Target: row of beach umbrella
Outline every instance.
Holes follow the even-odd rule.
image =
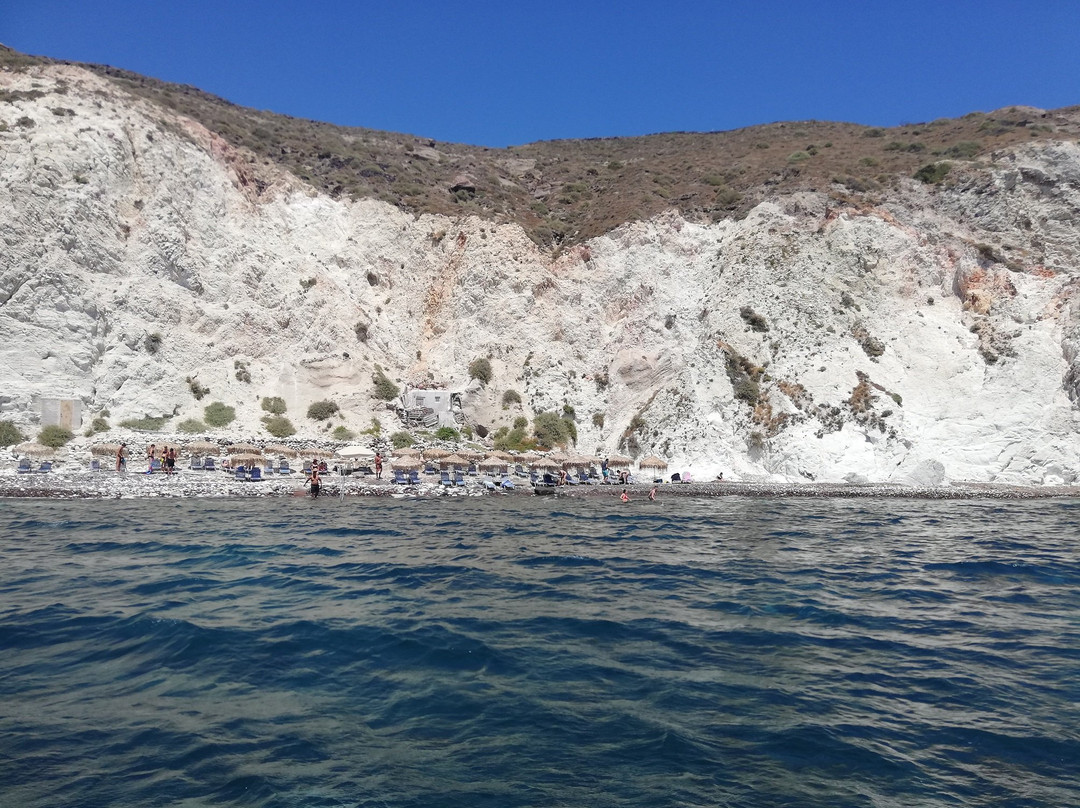
[[[405,470],[424,467],[425,462],[434,461],[442,468],[463,467],[475,462],[480,469],[497,470],[513,464],[519,464],[540,470],[564,468],[586,468],[599,465],[602,460],[594,456],[574,455],[558,452],[546,455],[531,452],[518,455],[503,451],[483,452],[465,449],[454,452],[438,448],[424,450],[407,448],[394,451],[392,466]],[[298,450],[284,445],[268,445],[262,448],[248,442],[224,446],[224,451],[238,462],[260,462],[267,456],[301,457],[315,459],[328,459],[335,456],[350,458],[374,456],[374,452],[366,447],[346,447],[338,451],[317,449]],[[207,441],[194,441],[179,448],[183,454],[198,455],[219,452],[223,449],[219,444]],[[55,452],[51,448],[35,443],[25,443],[15,447],[17,452],[31,456],[45,456]],[[656,456],[649,456],[637,462],[641,469],[665,470],[668,466],[667,462]],[[119,444],[97,444],[90,449],[93,455],[114,456],[120,448]],[[608,466],[614,468],[628,468],[634,463],[630,457],[615,455],[606,458]]]

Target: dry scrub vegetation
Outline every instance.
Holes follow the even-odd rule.
[[[1074,118],[1077,107],[1047,113],[1020,107],[886,129],[817,121],[775,123],[724,132],[659,134],[639,137],[549,141],[497,149],[439,142],[416,136],[329,124],[241,107],[190,86],[171,84],[105,65],[82,65],[130,92],[196,120],[231,143],[284,168],[333,197],[378,198],[413,213],[470,214],[521,224],[538,245],[560,247],[606,232],[626,222],[646,218],[673,207],[689,218],[702,220],[740,217],[769,194],[802,189],[825,190],[840,202],[871,202],[900,177],[916,176],[928,183],[948,182],[950,163],[986,160],[995,149],[1035,139],[1075,137],[1080,130]],[[0,46],[0,66],[20,70],[57,61],[24,55]]]

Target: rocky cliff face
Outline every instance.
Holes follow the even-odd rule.
[[[237,407],[237,432],[260,435],[261,396],[282,396],[300,432],[324,433],[302,415],[313,400],[334,399],[353,430],[395,420],[373,393],[373,371],[410,384],[464,388],[470,420],[493,429],[542,410],[574,408],[581,451],[631,449],[665,455],[679,469],[705,476],[932,483],[956,479],[1026,483],[1075,482],[1079,471],[1080,321],[1076,292],[1080,246],[1080,147],[1074,142],[1038,141],[957,165],[942,187],[905,179],[878,204],[842,203],[823,190],[772,197],[740,220],[696,224],[673,213],[625,226],[556,255],[538,249],[515,224],[406,214],[382,202],[332,200],[185,119],[124,94],[107,81],[71,65],[0,73],[0,233],[0,410],[30,428],[41,396],[80,397],[88,413],[108,409],[111,422],[145,415],[198,416],[211,399]],[[468,363],[488,356],[495,376],[487,386],[468,381]],[[503,408],[502,394],[518,390],[523,404]],[[197,402],[188,379],[211,392]]]

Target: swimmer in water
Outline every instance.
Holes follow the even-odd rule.
[[[629,502],[630,500],[625,489],[623,489],[620,496],[620,500],[625,503],[625,502]]]

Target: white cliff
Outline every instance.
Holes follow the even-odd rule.
[[[574,408],[582,451],[615,451],[632,425],[637,446],[701,477],[819,481],[1073,483],[1080,472],[1077,395],[1080,391],[1080,317],[1075,290],[1080,271],[1080,147],[1075,142],[1039,141],[995,154],[991,163],[958,165],[948,187],[903,180],[876,207],[848,207],[812,191],[769,198],[739,222],[691,223],[674,212],[625,226],[554,256],[540,250],[513,224],[408,214],[379,201],[335,201],[185,119],[124,94],[106,80],[70,65],[0,73],[0,109],[0,413],[32,431],[40,396],[80,397],[88,414],[108,409],[111,423],[148,414],[198,418],[211,399],[237,407],[236,433],[263,437],[259,398],[281,395],[300,433],[324,435],[324,425],[303,417],[310,402],[334,399],[350,429],[365,429],[375,416],[391,430],[395,419],[372,394],[375,366],[401,382],[466,388],[470,420],[493,429],[543,410]],[[468,380],[467,365],[489,356],[495,377],[486,387]],[[523,405],[501,406],[507,389],[520,391]],[[211,391],[196,401],[188,377]],[[156,353],[146,343],[151,334],[162,335]],[[240,362],[251,381],[237,379]]]

